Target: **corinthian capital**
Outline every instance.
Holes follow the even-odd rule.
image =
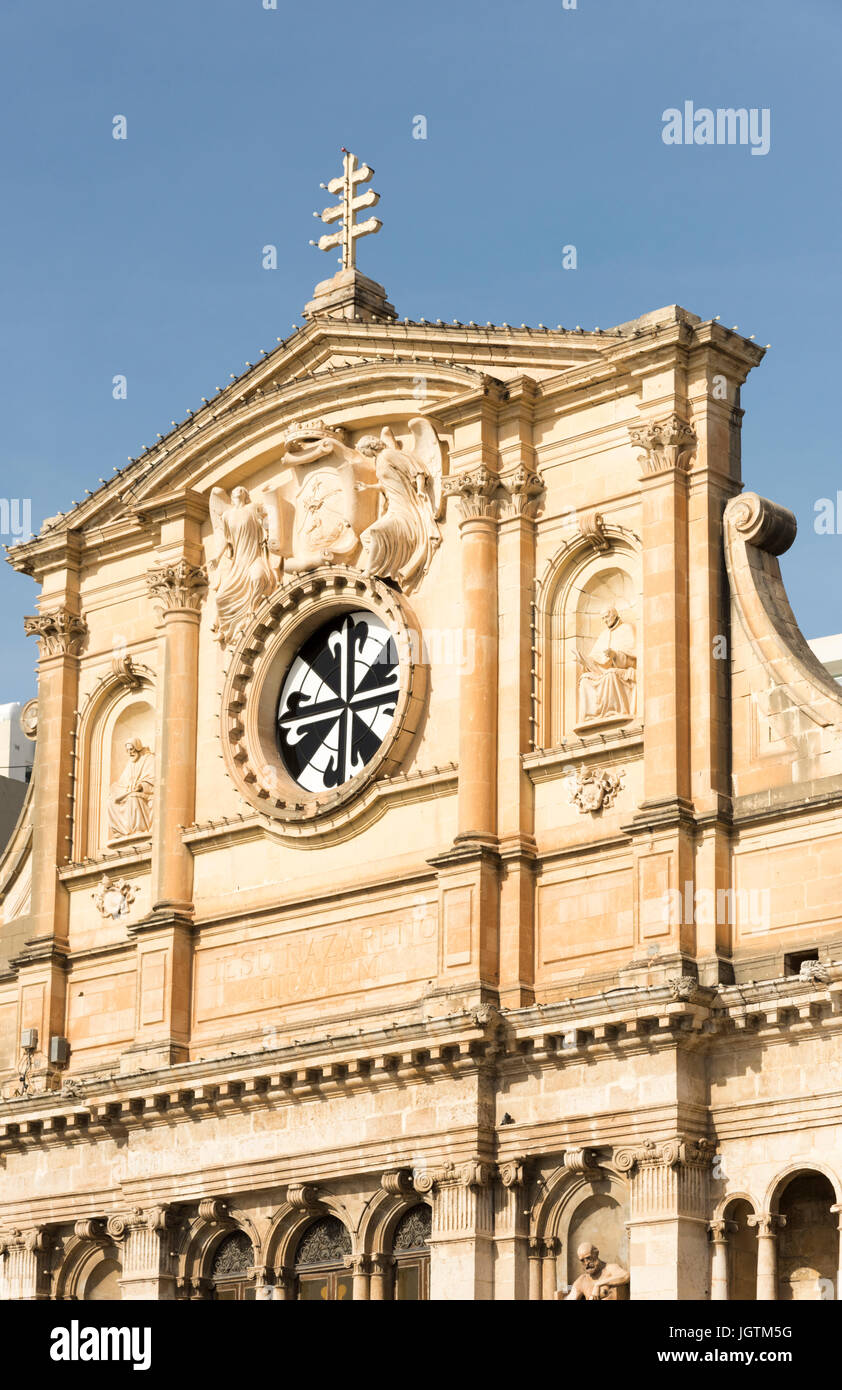
[[[78,655],[83,641],[88,631],[87,624],[83,619],[66,608],[62,607],[47,613],[24,617],[24,627],[26,635],[39,637],[41,644],[41,656],[49,656],[59,654]]]
[[[692,426],[675,413],[664,419],[648,422],[629,431],[632,444],[641,451],[645,474],[661,473],[676,469],[686,471],[689,467],[691,457],[696,448],[697,438]]]
[[[180,610],[199,611],[204,590],[207,588],[207,577],[204,567],[193,565],[182,559],[172,564],[160,566],[148,572],[146,576],[148,589],[153,601],[162,604],[164,611]]]
[[[538,509],[538,500],[544,489],[544,484],[540,474],[520,464],[517,469],[503,480],[503,484],[508,494],[507,507],[509,516],[519,516],[534,519]]]
[[[498,520],[499,506],[495,496],[501,486],[500,477],[482,464],[478,469],[444,478],[442,483],[443,497],[457,497],[460,507],[460,520],[464,521],[476,519]]]

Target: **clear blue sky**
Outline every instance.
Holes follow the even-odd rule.
[[[384,229],[360,245],[360,268],[384,283],[400,315],[605,327],[674,301],[773,345],[743,392],[745,483],[796,511],[800,536],[782,566],[796,613],[808,637],[842,630],[842,536],[814,534],[814,503],[842,488],[838,438],[840,275],[839,85],[842,7],[837,0],[580,0],[573,11],[557,0],[446,0],[295,3],[243,0],[4,0],[0,20],[0,101],[3,125],[0,336],[2,494],[31,497],[34,527],[105,477],[289,331],[318,279],[334,272],[334,261],[309,247],[321,181],[335,175],[343,143],[374,165]],[[687,100],[703,106],[771,108],[771,151],[760,158],[744,147],[668,147],[661,142],[662,112]],[[35,642],[23,637],[21,615],[34,609],[35,585],[4,566],[0,579],[0,702],[34,693]],[[261,268],[261,247],[278,246],[279,270]],[[428,120],[428,140],[412,139],[412,118],[422,113]],[[579,269],[562,269],[562,246],[577,245]],[[112,377],[127,376],[127,400],[112,399]],[[112,118],[127,117],[127,140],[112,139]]]

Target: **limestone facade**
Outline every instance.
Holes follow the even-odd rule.
[[[673,305],[605,332],[397,320],[383,293],[356,294],[350,270],[309,305],[307,323],[92,495],[10,555],[41,586],[36,614],[24,621],[40,645],[35,770],[25,810],[0,865],[0,1295],[15,1299],[551,1299],[574,1283],[583,1241],[631,1273],[631,1299],[836,1297],[842,1198],[842,692],[804,643],[785,597],[777,559],[796,533],[791,513],[742,489],[740,388],[764,354],[754,342]]]

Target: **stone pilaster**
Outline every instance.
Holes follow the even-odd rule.
[[[523,1159],[510,1159],[499,1166],[499,1180],[494,1189],[495,1210],[494,1216],[494,1300],[519,1301],[529,1297],[529,1251],[528,1220],[525,1208],[525,1165]]]
[[[456,1165],[449,1164],[415,1176],[416,1191],[430,1196],[432,1203],[430,1298],[435,1301],[483,1301],[492,1299],[493,1277],[493,1210],[492,1167],[475,1160]]]
[[[0,1239],[0,1301],[44,1301],[50,1298],[50,1282],[48,1261],[49,1235],[45,1227],[34,1227],[25,1231],[15,1229],[9,1237]]]
[[[693,899],[694,866],[690,772],[690,698],[688,560],[688,468],[697,441],[692,427],[675,412],[665,418],[653,419],[630,431],[631,443],[642,452],[643,473],[641,477],[643,588],[642,602],[645,657],[643,674],[644,796],[632,825],[641,832],[635,843],[637,945],[667,955],[695,955],[695,919],[677,906]]]
[[[690,1140],[680,1137],[662,1144],[647,1143],[643,1147],[615,1152],[614,1165],[628,1175],[630,1188],[630,1217],[628,1222],[630,1241],[631,1298],[635,1300],[703,1299],[708,1297],[709,1245],[707,1236],[710,1163],[714,1146],[705,1140]]]
[[[171,1251],[172,1230],[175,1224],[173,1213],[166,1207],[144,1210],[136,1209],[128,1216],[117,1216],[110,1218],[107,1224],[107,1233],[121,1248],[122,1276],[120,1280],[123,1300],[172,1301],[176,1299],[176,1282]]]
[[[498,563],[500,606],[500,649],[498,719],[498,768],[497,825],[504,868],[500,893],[500,1001],[504,1006],[517,1008],[534,1001],[534,865],[536,849],[534,838],[534,789],[523,769],[523,755],[531,750],[533,641],[532,598],[535,574],[535,541],[536,517],[543,484],[537,472],[521,463],[504,481],[507,495],[499,528]]]
[[[79,683],[79,657],[88,627],[79,613],[77,549],[69,539],[59,603],[54,599],[37,615],[24,618],[25,633],[39,638],[38,689],[38,737],[33,775],[32,831],[32,885],[30,932],[19,956],[20,1028],[38,1028],[40,1056],[47,1055],[50,1035],[65,1033],[66,985],[66,959],[68,947],[69,896],[65,887],[59,881],[56,867],[68,861],[72,830],[74,737]],[[36,1072],[46,1068],[36,1055]]]
[[[168,1065],[185,1059],[189,1043],[193,860],[183,841],[182,828],[195,821],[199,632],[201,600],[206,584],[205,570],[180,553],[152,569],[146,576],[150,597],[160,611],[158,703],[156,725],[157,786],[153,806],[152,851],[152,913],[132,927],[138,950],[138,1024],[135,1045],[125,1053],[124,1065]],[[183,521],[187,535],[199,530],[197,517],[187,507]],[[195,538],[187,553],[196,554]]]

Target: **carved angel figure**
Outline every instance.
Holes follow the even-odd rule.
[[[154,785],[154,755],[138,736],[126,741],[125,747],[128,759],[119,779],[113,784],[108,801],[108,831],[109,843],[145,835],[150,832],[152,820],[152,804]]]
[[[249,492],[243,487],[235,488],[230,498],[224,489],[216,487],[211,490],[209,506],[214,532],[220,547],[217,555],[208,564],[209,572],[216,572],[215,595],[217,619],[213,629],[219,642],[223,645],[235,638],[262,598],[272,593],[279,581],[281,547],[276,510],[250,498]]]
[[[406,451],[388,426],[383,427],[379,438],[365,435],[358,443],[359,452],[374,459],[377,482],[373,484],[357,483],[358,490],[372,489],[379,492],[382,500],[380,516],[361,534],[363,574],[393,579],[406,591],[411,590],[426,573],[442,537],[436,520],[441,504],[441,446],[434,430],[426,419],[416,418],[408,422],[416,446]]]

